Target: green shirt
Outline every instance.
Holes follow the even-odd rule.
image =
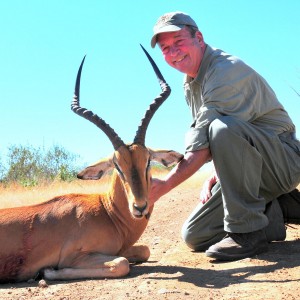
[[[194,122],[186,136],[186,151],[193,151],[203,149],[209,147],[208,130],[210,123],[215,119],[221,116],[232,116],[251,123],[258,126],[263,129],[270,130],[278,134],[287,131],[295,131],[295,127],[291,119],[278,100],[274,92],[265,80],[254,70],[238,58],[228,54],[218,49],[213,48],[207,45],[196,79],[185,75],[184,86],[185,95],[187,103],[191,110]]]

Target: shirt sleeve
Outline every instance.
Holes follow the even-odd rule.
[[[186,100],[191,110],[193,118],[193,122],[186,135],[185,143],[187,152],[209,148],[209,129],[210,125],[214,120],[223,116],[231,116],[237,119],[259,126],[263,129],[270,130],[279,133],[290,130],[294,130],[295,126],[273,91],[264,78],[238,58],[226,55],[216,53],[215,57],[210,57],[212,51],[208,53],[206,62],[200,70],[196,78],[185,77],[184,84],[184,88]]]
[[[186,135],[186,152],[194,151],[210,147],[209,146],[209,141],[208,136],[209,127],[212,121],[220,117],[220,116],[231,115],[243,120],[248,120],[252,118],[251,114],[252,114],[251,104],[245,101],[245,95],[239,87],[244,84],[245,78],[235,78],[234,81],[227,80],[225,83],[223,79],[217,78],[213,78],[205,84],[203,90],[201,93],[201,104],[195,116],[194,121]]]
[[[193,151],[204,149],[209,147],[208,135],[208,131],[210,123],[215,119],[221,115],[221,114],[217,112],[217,110],[213,108],[209,109],[203,106],[200,111],[197,115],[197,119],[194,121],[186,135],[185,140],[186,148],[186,152]]]

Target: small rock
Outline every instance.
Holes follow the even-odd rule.
[[[159,290],[158,293],[159,294],[165,294],[169,292],[167,289],[163,288]]]
[[[39,281],[38,286],[38,287],[43,288],[49,287],[48,286],[47,282],[43,279]]]

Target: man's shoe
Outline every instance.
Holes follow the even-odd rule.
[[[266,236],[268,242],[277,241],[284,241],[286,237],[286,228],[285,224],[282,210],[279,204],[277,199],[274,199],[274,200],[268,203],[266,207],[265,214],[268,217],[269,223],[264,229]],[[300,209],[300,204],[299,207]]]
[[[295,189],[289,193],[281,195],[278,199],[279,204],[282,210],[283,215],[284,219],[284,222],[290,224],[300,224],[300,191],[297,189]]]
[[[219,260],[230,261],[237,260],[253,256],[261,253],[267,251],[268,247],[267,239],[264,230],[254,231],[256,232],[246,233],[228,233],[223,240],[210,247],[206,252],[206,256]]]

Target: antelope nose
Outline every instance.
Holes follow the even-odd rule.
[[[145,205],[141,207],[136,204],[133,204],[134,208],[142,214],[143,212],[147,207],[147,201]]]

